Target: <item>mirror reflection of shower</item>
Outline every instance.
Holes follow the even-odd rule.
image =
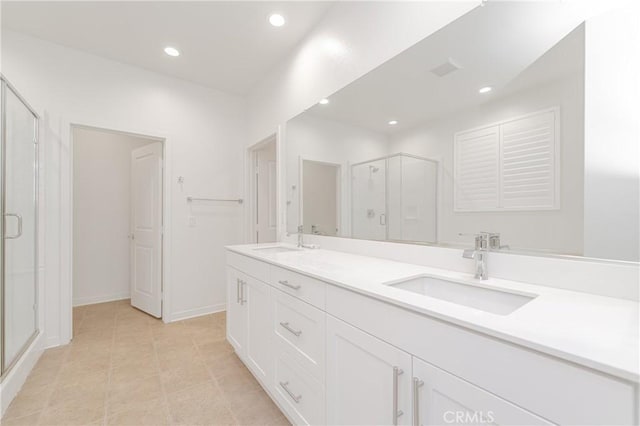
[[[399,153],[351,165],[351,172],[351,205],[352,237],[364,239],[426,242],[437,243],[437,199],[438,161],[403,153]]]

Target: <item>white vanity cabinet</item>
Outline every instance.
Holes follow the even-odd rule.
[[[260,381],[266,384],[270,382],[273,369],[272,360],[272,345],[271,330],[272,314],[271,291],[270,286],[231,267],[228,269],[227,302],[227,334],[228,340],[238,355],[246,364]]]
[[[327,366],[326,387],[327,423],[333,425],[411,425],[411,355],[380,340],[342,321],[328,315],[327,320]]]
[[[476,425],[480,424],[503,425],[553,425],[547,421],[476,386],[419,359],[414,357],[413,362],[412,392],[413,424],[418,425]]]
[[[500,339],[322,281],[316,270],[312,277],[238,253],[228,252],[228,288],[227,337],[241,359],[294,424],[364,425],[422,425],[467,424],[528,425],[564,424],[623,425],[637,424],[637,384],[519,345]]]
[[[246,341],[247,315],[247,310],[241,296],[247,276],[234,268],[227,267],[227,306],[226,317],[227,339],[234,348],[236,353],[240,358],[244,358]]]

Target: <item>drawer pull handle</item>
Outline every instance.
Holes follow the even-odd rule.
[[[297,337],[298,337],[301,335],[302,331],[300,330],[296,330],[290,327],[288,322],[280,322],[280,325],[287,330],[293,334]]]
[[[240,279],[238,278],[236,279],[237,289],[237,303],[240,303],[241,299],[240,292]]]
[[[398,409],[398,398],[399,384],[398,382],[399,376],[403,374],[403,370],[396,366],[393,366],[393,390],[392,413],[392,423],[394,426],[398,426],[398,418],[404,414],[403,411]]]
[[[289,383],[288,381],[286,382],[279,382],[280,385],[285,391],[293,400],[295,403],[299,403],[299,402],[302,397],[302,395],[300,395],[296,396],[293,392],[291,392],[288,387]]]
[[[240,304],[243,305],[247,302],[247,299],[245,297],[245,287],[247,283],[245,281],[241,280],[240,281]]]
[[[425,382],[416,377],[413,377],[413,422],[414,426],[420,426],[420,411],[419,402],[420,404],[419,390],[424,384]]]
[[[291,284],[286,280],[280,280],[278,281],[280,284],[293,289],[296,290],[300,289],[302,287],[299,285],[295,285]]]

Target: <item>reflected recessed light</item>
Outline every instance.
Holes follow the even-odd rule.
[[[319,104],[324,105],[328,104],[329,102],[329,100],[325,98],[321,99],[319,102]]]
[[[273,14],[269,17],[269,21],[273,26],[278,27],[280,27],[284,25],[286,21],[285,22],[285,18],[282,15],[278,14]]]
[[[180,53],[176,48],[172,47],[168,46],[170,47],[165,47],[164,52],[168,55],[174,57],[176,57],[180,55]]]
[[[488,86],[486,86],[479,89],[479,93],[482,94],[487,93],[492,91],[492,87]]]
[[[398,121],[396,120],[392,120],[387,123],[390,125],[394,125],[398,124]]]

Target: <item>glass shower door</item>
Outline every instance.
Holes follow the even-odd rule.
[[[386,230],[386,222],[387,218],[386,211],[386,158],[363,163],[353,164],[352,169],[352,238],[376,240],[383,240],[387,239]]]
[[[2,229],[2,354],[2,371],[6,371],[16,361],[35,335],[37,330],[36,315],[36,239],[37,217],[36,211],[37,199],[36,179],[37,175],[36,146],[37,118],[16,94],[6,82],[2,81],[2,203],[3,224]]]

